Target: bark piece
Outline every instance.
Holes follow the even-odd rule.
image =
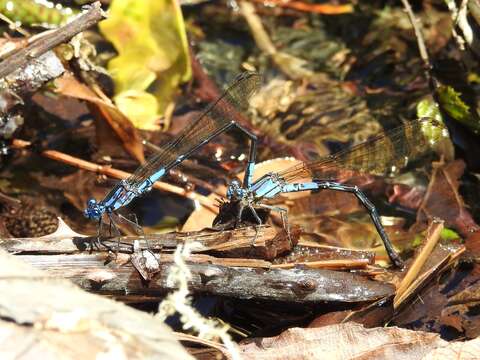
[[[188,263],[193,277],[189,285],[190,291],[246,299],[263,299],[294,302],[358,302],[373,301],[394,294],[394,287],[386,283],[370,280],[360,275],[346,272],[312,269],[270,269],[237,267],[240,263],[249,259],[221,259],[210,257],[204,257],[204,261],[229,261],[233,266],[227,266],[204,263]],[[150,282],[145,282],[129,261],[129,255],[120,254],[116,262],[110,261],[106,255],[94,255],[81,254],[77,255],[23,255],[18,257],[37,268],[45,270],[53,276],[67,278],[87,290],[107,295],[123,296],[142,296],[159,297],[175,288],[167,280],[172,257],[161,255],[159,271]]]
[[[238,257],[243,256],[264,259],[272,259],[285,252],[289,251],[292,245],[286,235],[285,231],[279,231],[270,226],[261,226],[256,229],[252,227],[218,232],[210,229],[192,232],[174,232],[162,234],[150,234],[143,238],[131,236],[104,240],[105,245],[116,248],[118,239],[120,242],[119,252],[133,253],[133,242],[138,241],[140,251],[147,249],[146,239],[149,245],[148,249],[154,251],[174,249],[179,242],[195,241],[196,245],[193,252],[211,252],[229,257]],[[0,239],[0,246],[9,252],[20,254],[25,253],[52,254],[70,254],[85,250],[89,247],[90,237],[65,237],[49,236],[40,238],[28,238]],[[300,232],[296,226],[290,230],[291,239],[293,243],[297,242]]]

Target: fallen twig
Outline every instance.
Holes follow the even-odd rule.
[[[419,19],[415,15],[408,0],[401,0],[407,14],[414,30],[420,55],[421,58],[424,64],[425,72],[430,89],[431,92],[436,102],[438,103],[436,96],[436,90],[438,87],[438,83],[432,71],[433,69],[425,43],[425,42],[420,26],[421,24]]]
[[[406,273],[398,287],[394,301],[394,306],[395,308],[399,305],[400,301],[409,287],[410,287],[414,280],[418,278],[421,270],[427,259],[430,255],[435,247],[440,237],[441,232],[444,228],[443,221],[436,220],[432,222],[428,229],[424,246],[416,257]]]
[[[465,250],[465,246],[457,246],[452,249],[445,249],[437,246],[432,255],[439,255],[444,257],[439,261],[433,262],[430,266],[426,267],[424,266],[421,273],[403,293],[402,297],[397,297],[394,305],[395,311],[398,314],[401,310],[423,287],[428,285],[437,276],[454,265]]]
[[[365,268],[371,263],[369,259],[341,259],[339,260],[324,260],[304,262],[289,263],[275,264],[270,267],[273,268],[277,268],[288,269],[297,267],[316,268],[330,269],[334,270],[349,269]]]
[[[268,3],[269,6],[274,5],[279,7],[288,8],[304,12],[314,13],[326,15],[335,15],[349,13],[353,13],[353,6],[350,4],[343,5],[329,4],[315,4],[299,1],[267,0],[269,1],[261,0],[253,0],[253,1],[264,5]]]
[[[390,284],[370,280],[361,275],[346,272],[317,269],[269,269],[220,265],[208,263],[192,263],[189,258],[188,263],[192,276],[189,286],[192,293],[206,293],[243,299],[261,299],[305,303],[325,301],[334,302],[361,302],[377,300],[393,294],[395,288]],[[160,258],[159,271],[146,283],[130,262],[130,256],[121,253],[114,262],[111,257],[105,254],[78,254],[76,255],[16,255],[21,259],[39,269],[45,270],[52,276],[69,279],[86,290],[112,296],[120,297],[127,302],[131,297],[139,300],[139,296],[147,296],[150,300],[159,299],[167,292],[174,289],[175,285],[167,280],[173,258],[170,254],[169,262]],[[221,258],[215,258],[218,262]]]
[[[107,166],[100,165],[81,159],[72,156],[55,150],[43,150],[40,154],[48,158],[85,170],[112,177],[118,179],[127,179],[131,174],[127,172]],[[217,208],[212,200],[205,196],[199,194],[193,191],[188,191],[183,188],[160,181],[156,181],[153,186],[154,188],[186,197],[196,201],[210,211],[217,213]],[[32,144],[27,141],[19,139],[14,139],[12,142],[12,148],[21,149],[26,148]]]
[[[65,25],[55,30],[45,32],[43,36],[36,36],[34,40],[24,48],[17,51],[0,63],[0,80],[14,71],[24,66],[31,61],[60,44],[65,42],[77,34],[87,29],[95,24],[104,17],[100,2],[96,2],[91,5],[87,11]]]
[[[295,79],[309,78],[314,75],[311,71],[304,67],[306,64],[305,60],[296,57],[282,52],[278,52],[262,24],[260,17],[256,14],[254,6],[250,3],[242,0],[239,4],[241,13],[246,20],[251,30],[253,36],[258,47],[265,53],[272,58],[273,63],[275,63],[278,68],[290,78]]]

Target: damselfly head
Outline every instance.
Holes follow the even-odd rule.
[[[93,220],[97,220],[102,216],[104,211],[103,206],[98,203],[94,198],[92,198],[87,201],[87,207],[84,212],[84,215],[88,218]]]
[[[228,186],[226,193],[227,199],[230,200],[237,200],[242,198],[244,193],[244,191],[242,188],[240,181],[236,179],[233,179]]]

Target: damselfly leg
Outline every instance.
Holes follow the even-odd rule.
[[[288,219],[288,210],[285,208],[277,206],[273,206],[265,204],[260,204],[257,206],[268,209],[271,211],[274,211],[279,213],[281,218],[283,228],[286,231],[287,237],[290,243],[290,246],[293,247],[293,242],[291,237],[290,226]]]
[[[89,241],[90,248],[90,252],[94,251],[92,250],[97,250],[97,251],[101,250],[102,247],[110,251],[112,249],[102,241],[102,238],[105,237],[103,233],[104,229],[104,225],[103,216],[98,219],[97,229],[97,233],[95,237],[90,238],[90,243]]]
[[[137,235],[143,238],[144,238],[145,244],[148,251],[150,249],[150,245],[145,235],[143,228],[139,225],[138,220],[138,219],[135,213],[129,213],[131,214],[126,215],[132,219],[129,219],[125,216],[118,214],[118,217],[125,223],[134,229]]]
[[[113,218],[120,219],[120,215],[118,215],[113,212],[107,214],[110,222],[109,229],[110,234],[111,238],[112,236],[117,238],[117,242],[116,247],[114,253],[117,258],[118,254],[120,247],[120,238],[122,234],[118,226],[117,225],[117,220],[113,220],[115,219]],[[112,232],[112,228],[113,230],[113,235]]]
[[[101,240],[100,241],[103,228],[103,221],[101,216],[98,220],[97,229],[97,235],[94,237],[90,239],[90,252],[92,252],[95,248],[95,250],[99,250],[101,245],[102,245]]]
[[[262,225],[262,220],[261,220],[253,206],[250,204],[248,205],[247,206],[249,210],[250,210],[257,224],[254,225],[255,230],[255,234],[254,238],[252,242],[252,246],[254,246],[258,237],[258,230],[260,225]]]
[[[125,216],[121,214],[117,214],[118,218],[121,219],[122,222],[126,224],[134,230],[136,234],[140,236],[144,236],[145,235],[142,227],[139,225],[137,216],[133,213],[131,213]],[[129,220],[128,216],[129,217],[131,218]]]

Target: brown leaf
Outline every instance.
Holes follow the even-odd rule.
[[[478,355],[480,352],[480,339],[475,339],[470,341],[464,342],[459,341],[450,343],[444,347],[439,347],[433,350],[426,355],[423,359],[427,360],[431,359],[440,360],[448,360],[452,359],[463,360],[472,359],[470,360],[478,359]]]
[[[240,346],[241,353],[245,358],[254,359],[314,359],[318,358],[327,359],[409,359],[421,359],[431,351],[447,345],[446,341],[442,340],[439,335],[425,332],[418,332],[397,328],[377,328],[367,329],[356,323],[340,324],[308,329],[294,328],[288,329],[277,337],[269,338],[254,339]]]
[[[145,161],[144,157],[142,141],[136,129],[127,117],[121,113],[118,109],[109,99],[104,96],[100,96],[87,86],[81,83],[70,73],[65,73],[63,76],[55,80],[56,89],[57,93],[86,101],[90,104],[90,108],[94,114],[100,117],[108,123],[111,128],[118,136],[127,152],[140,162],[142,163]]]
[[[407,208],[414,209],[418,209],[422,202],[425,195],[425,192],[417,187],[412,187],[402,184],[394,184],[389,190],[392,193],[388,194],[388,201],[391,203],[396,203]]]
[[[353,194],[339,191],[323,191],[294,200],[289,213],[292,217],[299,216],[306,214],[318,216],[322,215],[325,216],[330,216],[340,214],[348,214],[365,209],[359,203],[357,199]]]
[[[480,229],[466,208],[462,198],[458,191],[459,185],[459,179],[463,173],[465,168],[465,163],[461,160],[456,160],[446,164],[436,163],[429,186],[423,202],[417,214],[417,222],[423,222],[427,219],[437,217],[445,220],[447,226],[456,228],[464,237],[472,232]]]
[[[367,328],[383,326],[390,321],[394,313],[393,302],[393,296],[391,296],[367,305],[357,310],[352,310],[331,312],[320,316],[313,320],[309,325],[309,327],[318,327],[335,324],[345,323],[351,321],[362,325]]]
[[[467,251],[467,253],[475,258],[480,258],[480,231],[475,231],[468,235],[468,236],[465,240],[465,244]]]

